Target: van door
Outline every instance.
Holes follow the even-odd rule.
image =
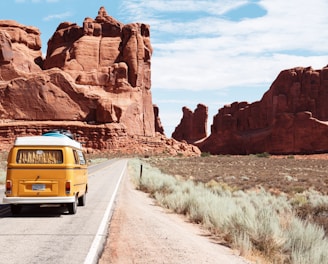
[[[80,196],[86,192],[87,186],[87,165],[86,160],[84,154],[81,150],[74,150],[76,149],[73,150],[76,166],[77,164],[76,169],[74,175],[74,186],[79,194],[79,196]]]

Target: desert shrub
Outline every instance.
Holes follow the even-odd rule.
[[[233,196],[236,202],[237,209],[228,222],[227,230],[230,230],[230,234],[233,239],[231,244],[242,245],[242,251],[244,251],[248,248],[261,252],[266,256],[271,259],[280,254],[281,248],[284,241],[284,236],[281,224],[281,215],[291,212],[291,208],[288,203],[285,197],[276,197],[266,192],[263,189],[258,192],[251,192],[247,193],[240,191],[236,192]],[[250,245],[244,244],[249,241]]]
[[[317,226],[301,220],[295,217],[290,219],[290,223],[286,230],[286,240],[284,246],[285,252],[289,253],[290,259],[290,263],[297,263],[304,264],[308,263],[315,264],[327,263],[328,257],[328,242],[325,236],[323,229]]]
[[[310,190],[295,194],[290,200],[290,202],[296,212],[303,218],[307,216],[319,215],[321,213],[328,212],[328,196],[322,194],[314,190]]]
[[[293,203],[288,200],[286,195],[272,195],[261,188],[256,190],[246,192],[242,191],[232,191],[221,186],[215,181],[205,183],[181,180],[169,175],[164,174],[144,162],[144,172],[142,178],[138,174],[138,168],[141,162],[137,160],[130,160],[129,167],[135,173],[131,174],[138,189],[149,192],[157,201],[161,205],[177,213],[186,215],[190,221],[200,224],[232,246],[238,248],[242,254],[246,255],[250,252],[258,252],[262,255],[271,263],[309,263],[313,264],[328,263],[328,242],[323,229],[311,223],[303,221],[294,215]],[[325,204],[327,200],[314,192],[305,193],[307,204],[320,205]]]
[[[328,223],[327,219],[328,211],[328,196],[322,194],[312,189],[297,194],[290,200],[296,215],[303,220],[311,222],[316,224],[320,226],[324,229],[326,235],[328,235]]]
[[[240,254],[243,256],[247,256],[249,253],[253,251],[252,245],[249,237],[245,232],[239,233],[235,232],[232,237],[232,242],[231,244],[233,248],[237,248],[240,250]]]
[[[301,186],[293,186],[290,191],[293,193],[304,193],[302,192],[306,191],[305,187]]]
[[[227,184],[223,182],[218,182],[212,179],[212,180],[208,181],[210,182],[205,183],[205,187],[209,189],[213,192],[219,195],[223,195],[222,196],[226,195],[230,196],[234,189]]]
[[[262,153],[258,153],[257,152],[256,157],[266,158],[270,157],[270,154],[268,152],[264,152]]]
[[[183,186],[178,186],[180,185],[176,184],[172,187],[172,192],[168,193],[163,192],[158,190],[155,194],[155,198],[158,202],[161,205],[177,213],[186,215],[189,210],[191,202],[190,193],[190,191],[193,187],[193,182],[189,181],[183,183]]]
[[[328,206],[328,196],[325,196],[321,194],[321,193],[314,190],[313,189],[309,189],[302,194],[307,197],[308,200],[310,205],[313,207],[324,206]]]
[[[165,195],[166,194],[156,192],[155,195],[154,195],[159,204],[166,208],[168,208],[176,213],[185,215],[189,209],[190,205],[189,200],[189,194],[180,192],[173,192],[169,194]]]
[[[212,155],[208,152],[202,152],[201,155],[201,157],[208,157]]]

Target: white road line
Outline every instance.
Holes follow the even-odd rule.
[[[98,256],[100,245],[101,242],[104,237],[104,232],[107,232],[107,228],[106,230],[107,225],[112,209],[120,183],[126,170],[127,165],[127,161],[125,161],[125,164],[122,171],[114,191],[110,201],[107,207],[104,215],[100,225],[94,239],[89,251],[89,252],[84,262],[84,264],[93,264],[98,262]]]

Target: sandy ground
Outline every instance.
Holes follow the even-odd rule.
[[[123,264],[136,263],[149,264],[158,263],[173,264],[186,263],[190,264],[217,263],[242,264],[249,263],[230,249],[216,243],[205,231],[200,229],[199,226],[189,223],[181,216],[167,212],[162,208],[155,205],[153,200],[148,197],[145,193],[135,190],[127,174],[123,180],[109,230],[109,235],[103,253],[99,262],[101,264],[108,263]]]

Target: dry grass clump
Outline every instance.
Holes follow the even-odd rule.
[[[313,222],[324,228],[326,235],[328,235],[328,218],[327,220],[328,212],[328,196],[320,193],[312,189],[307,190],[302,193],[297,194],[291,198],[291,203],[298,217],[304,221]]]
[[[328,241],[323,228],[298,218],[293,208],[293,202],[284,194],[274,195],[262,188],[245,191],[230,189],[226,186],[212,180],[206,183],[201,181],[183,180],[182,176],[174,177],[163,173],[158,169],[143,162],[143,172],[141,178],[139,172],[141,160],[134,159],[129,162],[129,169],[137,188],[150,193],[157,201],[161,205],[177,213],[184,214],[193,222],[198,223],[212,232],[221,243],[229,245],[234,248],[239,249],[242,255],[246,256],[253,255],[260,255],[270,263],[310,263],[314,264],[328,263]],[[312,200],[318,201],[318,197]]]

